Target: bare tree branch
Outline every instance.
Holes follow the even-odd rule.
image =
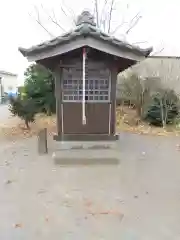
[[[130,32],[137,24],[142,17],[140,14],[141,13],[137,13],[132,19],[130,22],[129,26],[130,24],[130,26],[126,32],[126,35],[130,33]]]
[[[112,0],[110,5],[110,9],[108,23],[108,33],[109,33],[111,29],[112,15],[114,5],[114,1],[116,0]]]
[[[141,13],[138,12],[131,20],[129,24],[131,25],[133,22],[133,21],[137,19],[140,15],[139,14]]]
[[[75,20],[72,15],[70,16],[68,15],[67,10],[65,10],[63,5],[61,5],[61,10],[63,13],[67,18],[68,19],[70,19],[73,25],[74,23],[74,26],[76,22],[75,21]]]
[[[121,23],[117,25],[113,31],[110,33],[113,35],[122,27],[126,24],[128,24],[132,25],[133,22],[137,15],[134,17],[132,18],[134,19],[131,19],[130,23],[126,21],[125,22],[125,17],[124,14],[121,22]],[[127,11],[129,8],[129,4],[127,4],[126,7]]]
[[[53,9],[51,10],[52,14],[49,14],[45,8],[44,8],[43,4],[41,4],[41,8],[42,10],[46,15],[50,21],[64,32],[66,31],[64,27],[60,23],[57,19],[55,12]],[[72,9],[68,7],[66,10],[66,7],[64,8],[65,5],[62,4],[61,6],[61,10],[65,17],[66,17],[71,20],[74,25],[76,23],[75,16],[75,15]],[[45,26],[42,22],[40,18],[40,15],[39,10],[37,6],[34,6],[34,10],[36,14],[36,16],[35,21],[47,32],[50,37],[54,37],[54,36]],[[69,14],[68,13],[67,9],[69,10]],[[32,17],[32,16],[30,13],[29,15]],[[70,14],[70,16],[68,15]]]
[[[99,17],[98,4],[98,0],[95,0],[95,14],[97,23],[97,27],[99,27]]]
[[[161,48],[161,49],[153,53],[151,56],[155,56],[160,53],[164,50],[164,47]]]
[[[65,13],[67,11],[69,11],[70,16],[67,16],[69,19],[70,17],[70,19],[73,23],[75,26],[76,22],[76,16],[74,12],[71,8],[70,6],[66,6],[65,2],[64,1],[64,0],[63,1],[61,6],[64,6],[66,9]],[[64,14],[66,15],[66,13]]]
[[[34,5],[34,9],[36,13],[37,17],[36,19],[35,17],[35,21],[48,33],[48,35],[52,38],[55,36],[45,27],[44,26],[40,19],[40,16],[38,8],[35,6]],[[29,16],[32,17],[32,16],[29,12]]]
[[[100,26],[103,25],[104,25],[104,21],[103,16],[104,18],[106,7],[108,0],[105,0],[103,6],[101,14],[100,22]],[[104,30],[105,30],[105,26],[104,26]]]
[[[48,17],[50,21],[60,28],[64,33],[65,31],[65,30],[58,22],[56,18],[54,10],[52,10],[53,14],[53,17],[47,13],[47,12],[42,4],[41,3],[41,7],[44,12],[45,12]]]
[[[122,22],[122,23],[117,26],[111,33],[113,35],[125,24],[126,24],[128,23],[124,21],[124,18]]]
[[[128,22],[125,21],[125,17],[122,18],[122,22],[116,26],[114,30],[112,32],[113,10],[117,10],[115,6],[117,2],[115,1],[117,0],[102,0],[104,1],[102,6],[100,6],[98,0],[93,0],[94,11],[94,15],[96,20],[97,26],[98,27],[102,29],[106,32],[114,35],[120,28],[126,24],[128,25]],[[64,15],[66,18],[71,20],[71,21],[74,26],[76,23],[76,17],[74,12],[71,8],[66,6],[66,5],[64,1],[66,0],[61,0],[60,10]],[[55,11],[54,12],[53,8],[49,14],[42,4],[41,8],[48,18],[49,21],[59,28],[64,32],[66,31],[64,27],[63,27],[61,23],[56,16]],[[127,35],[138,23],[141,18],[140,13],[137,13],[131,20],[129,24],[129,27],[125,33]],[[51,37],[54,37],[52,33],[48,30],[41,20],[40,17],[39,11],[37,7],[34,7],[37,16],[35,20]],[[128,10],[129,6],[127,3],[127,8]]]

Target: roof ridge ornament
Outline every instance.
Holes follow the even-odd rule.
[[[76,25],[77,26],[84,24],[89,24],[93,26],[96,26],[95,19],[94,21],[94,17],[88,10],[84,10],[77,18]]]

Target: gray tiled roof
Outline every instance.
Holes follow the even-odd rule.
[[[40,51],[64,44],[76,39],[76,38],[80,36],[84,36],[85,37],[90,36],[99,40],[108,42],[108,43],[119,47],[125,50],[129,50],[133,52],[138,55],[147,57],[151,52],[153,48],[142,49],[136,46],[130,45],[129,43],[122,41],[103,32],[99,29],[96,26],[90,13],[86,11],[85,11],[78,17],[77,21],[76,28],[73,30],[65,34],[60,36],[53,39],[27,49],[23,48],[19,48],[19,50],[24,56],[28,56],[30,54],[36,53]]]

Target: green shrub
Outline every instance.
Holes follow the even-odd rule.
[[[26,124],[27,129],[29,129],[29,123],[34,121],[35,119],[35,114],[36,114],[34,102],[32,99],[24,99],[23,101],[19,95],[17,98],[10,98],[10,104],[9,109],[11,113],[15,116],[17,116],[23,120],[25,121],[25,126]]]
[[[166,89],[162,89],[157,92],[158,93],[153,94],[152,99],[152,100],[145,115],[145,120],[147,120],[150,124],[158,126],[162,126],[165,127],[167,123],[168,124],[172,124],[178,115],[179,111],[179,100],[177,96],[173,90]]]
[[[25,125],[29,130],[29,123],[34,121],[36,113],[44,113],[48,115],[50,115],[55,112],[56,108],[54,92],[54,81],[52,73],[39,64],[31,64],[27,69],[25,73],[25,84],[23,87],[19,87],[18,96],[15,98],[11,98],[10,101],[10,106],[9,108],[11,112],[14,116],[17,116],[25,121]]]
[[[22,98],[32,99],[34,101],[34,105],[38,113],[44,113],[48,115],[50,115],[55,112],[56,108],[56,104],[54,92],[54,81],[52,73],[40,64],[32,64],[32,65],[28,67],[25,73],[25,85],[23,91]]]

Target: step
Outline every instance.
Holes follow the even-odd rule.
[[[115,165],[119,164],[119,158],[120,154],[117,150],[111,149],[64,149],[66,150],[62,150],[54,151],[52,156],[55,163],[55,164],[66,165],[102,165],[100,164],[107,165]]]
[[[83,142],[85,141],[79,142],[74,141],[70,142],[58,142],[54,141],[53,143],[54,147],[54,150],[58,150],[73,149],[118,149],[118,142],[116,141],[91,141]]]

